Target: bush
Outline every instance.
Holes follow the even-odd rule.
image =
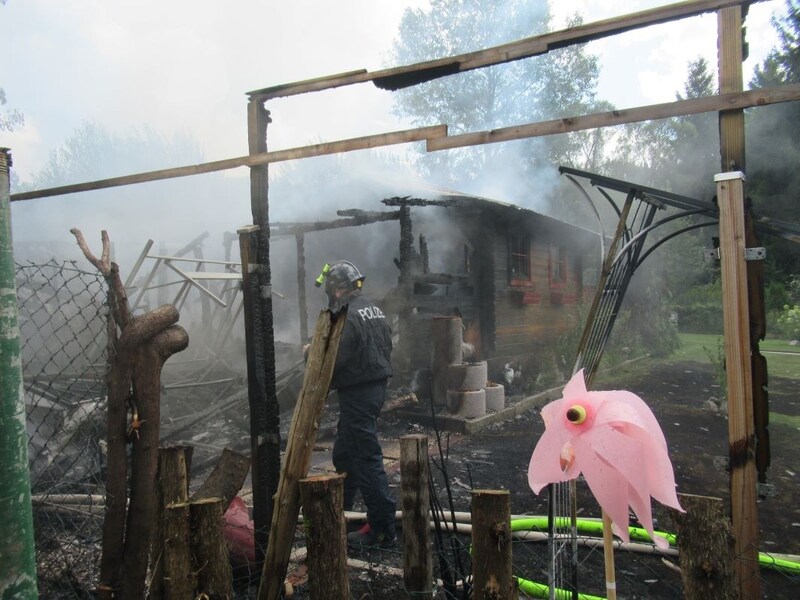
[[[785,305],[777,317],[775,324],[778,334],[791,340],[800,339],[800,305]]]

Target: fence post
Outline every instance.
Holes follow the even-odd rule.
[[[308,552],[307,559],[310,597],[314,599],[347,600],[350,596],[347,566],[347,555],[345,526],[343,509],[343,476],[330,474],[306,478],[299,481],[303,512],[305,535]]]
[[[5,600],[25,600],[38,598],[27,446],[26,416],[22,388],[22,372],[17,303],[11,229],[9,168],[12,162],[8,148],[0,148],[0,466],[0,489],[4,490],[0,498],[0,539],[4,540],[0,548],[0,599]]]
[[[517,600],[518,590],[512,572],[512,537],[510,525],[510,498],[508,490],[473,490],[471,506],[473,528],[472,533],[473,559],[473,599],[478,600]]]
[[[404,585],[407,593],[414,598],[429,599],[433,597],[433,577],[429,521],[429,490],[428,437],[419,433],[400,437],[400,446],[401,492],[404,570]]]

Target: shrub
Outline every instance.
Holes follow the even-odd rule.
[[[800,339],[800,305],[785,305],[776,320],[776,325],[777,333],[782,336],[792,340],[796,339]]]

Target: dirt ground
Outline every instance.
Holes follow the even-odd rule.
[[[639,361],[599,374],[592,387],[596,389],[628,389],[648,402],[666,435],[679,493],[719,497],[729,503],[727,460],[728,421],[725,413],[711,408],[708,400],[720,395],[711,365],[666,361]],[[398,437],[410,433],[428,433],[434,462],[437,501],[447,510],[470,511],[471,489],[507,489],[510,493],[512,515],[547,515],[546,497],[534,495],[527,485],[527,468],[531,453],[543,429],[539,406],[535,406],[470,435],[442,432],[411,422],[397,413],[389,413],[381,418],[380,429],[392,486],[399,486]],[[782,421],[771,424],[771,464],[763,497],[758,503],[761,551],[770,554],[800,555],[800,478],[797,473],[797,428]],[[682,598],[677,556],[659,556],[618,551],[616,557],[618,598]],[[398,577],[369,571],[351,573],[351,596],[360,599],[409,597]],[[514,544],[514,566],[517,576],[547,582],[545,544],[522,542]],[[603,595],[603,573],[602,550],[582,548],[579,555],[578,586],[582,593]],[[770,412],[800,418],[800,392],[795,381],[774,377],[770,379]],[[761,568],[762,598],[800,598],[800,576]],[[600,511],[584,484],[578,483],[578,517],[599,517]],[[399,552],[378,551],[354,558],[391,567],[403,566]],[[654,501],[656,530],[675,531],[671,515]],[[459,541],[464,568],[468,573],[468,538]],[[437,598],[462,597],[460,592],[438,589]],[[314,459],[318,469],[324,469],[325,438],[321,438],[322,459]],[[303,584],[297,587],[295,598],[304,598]],[[449,560],[454,565],[458,552],[451,552]],[[438,562],[435,569],[441,578],[442,567]],[[444,486],[443,470],[450,486]],[[447,460],[441,460],[439,445]],[[509,403],[521,400],[511,396]]]

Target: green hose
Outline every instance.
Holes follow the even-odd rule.
[[[776,558],[765,553],[759,553],[759,563],[762,567],[776,570],[793,575],[800,575],[800,563],[788,560]],[[511,521],[511,531],[526,531],[535,530],[546,531],[548,527],[547,517],[525,517]],[[577,529],[582,533],[602,535],[602,521],[597,520],[577,519],[576,524]],[[651,542],[652,539],[644,528],[630,526],[629,531],[630,538],[638,541]],[[656,531],[654,533],[665,538],[673,547],[676,543],[676,534]],[[571,519],[564,517],[556,519],[556,527],[564,527],[571,526]]]

